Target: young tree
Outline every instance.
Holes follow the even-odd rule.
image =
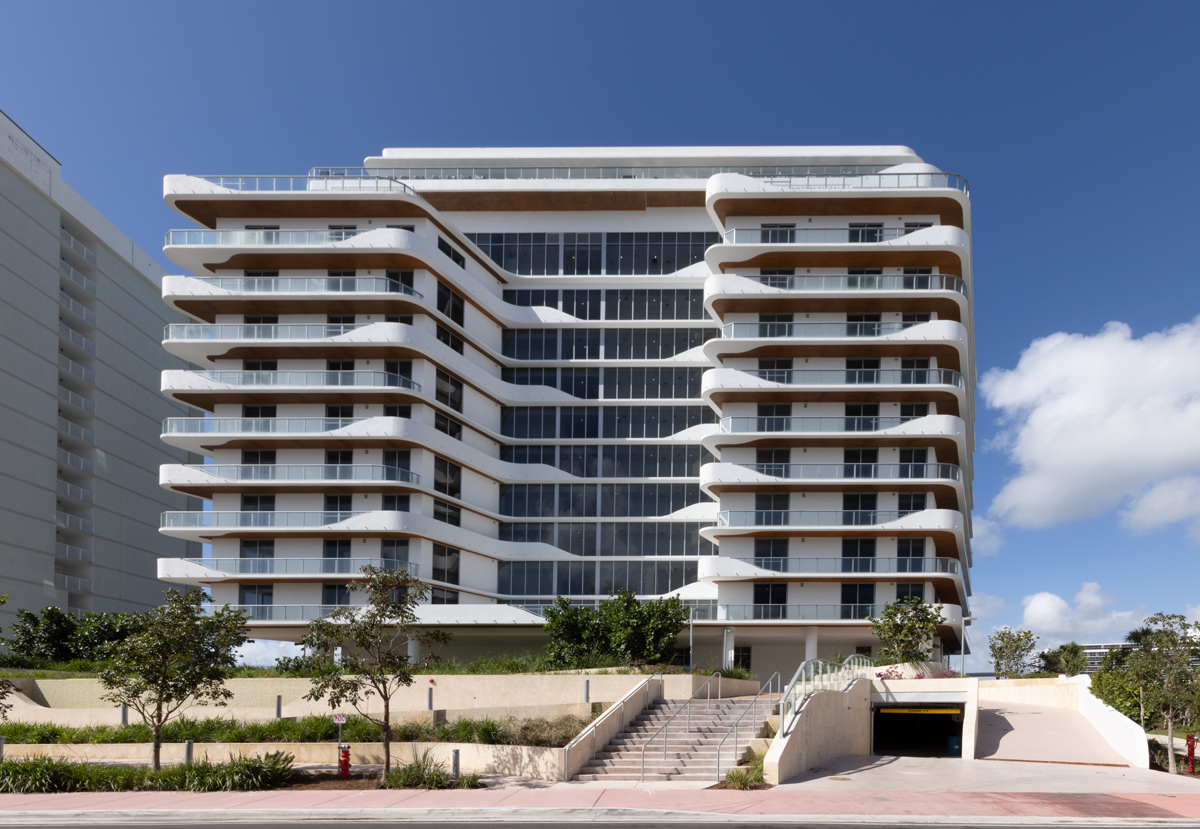
[[[1200,694],[1200,677],[1193,661],[1200,646],[1200,624],[1188,622],[1183,615],[1158,613],[1144,620],[1152,632],[1143,639],[1144,647],[1129,656],[1127,662],[1129,672],[1141,686],[1146,699],[1146,705],[1160,714],[1167,728],[1169,773],[1177,773],[1173,741],[1175,724],[1184,724],[1197,707],[1197,699]]]
[[[927,603],[914,595],[887,605],[879,618],[871,618],[872,632],[881,642],[880,656],[884,659],[893,660],[911,664],[923,663],[932,656],[930,646],[937,631],[937,626],[945,621],[939,606]]]
[[[1144,707],[1142,707],[1139,691],[1126,666],[1126,656],[1121,650],[1111,649],[1103,659],[1099,668],[1091,675],[1090,690],[1095,697],[1130,719],[1140,718],[1142,729],[1146,728]]]
[[[1072,641],[1061,646],[1058,650],[1058,667],[1060,671],[1068,676],[1075,676],[1083,672],[1087,666],[1087,658],[1081,645]]]
[[[422,646],[441,644],[450,641],[450,635],[440,631],[420,631],[416,629],[416,606],[427,593],[427,586],[406,572],[368,566],[361,569],[366,581],[346,585],[351,592],[364,591],[367,599],[364,606],[340,606],[324,617],[311,621],[301,644],[309,651],[308,666],[312,673],[312,688],[306,698],[315,701],[326,697],[332,710],[349,703],[364,718],[380,726],[384,761],[383,778],[391,769],[390,747],[393,736],[390,722],[391,702],[400,687],[413,684],[413,670],[436,661],[436,657],[410,659],[409,642],[415,642]],[[340,663],[333,661],[336,648],[342,648]]]
[[[102,697],[112,703],[126,706],[138,713],[153,733],[153,769],[159,770],[163,726],[187,703],[223,705],[233,694],[223,685],[236,663],[236,652],[248,639],[245,614],[225,606],[208,615],[203,611],[204,596],[198,589],[181,593],[168,588],[163,605],[133,616],[128,637],[108,645],[107,654],[115,664],[100,673],[99,679],[106,692]]]
[[[590,667],[599,659],[610,658],[628,661],[643,660],[647,662],[661,662],[671,655],[676,637],[688,622],[689,614],[679,597],[674,597],[648,602],[639,602],[632,591],[621,591],[599,604],[597,609],[572,604],[566,597],[558,597],[553,605],[545,609],[545,630],[551,641],[544,647],[552,662],[563,667],[574,668]]]
[[[1038,638],[1032,632],[1018,628],[1001,627],[989,637],[989,647],[994,674],[997,679],[1018,677],[1030,670],[1032,657]]]

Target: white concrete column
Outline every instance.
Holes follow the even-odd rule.
[[[818,630],[816,626],[811,626],[805,629],[805,649],[804,662],[818,657]]]
[[[410,663],[414,663],[420,659],[420,643],[414,639],[408,641],[408,658]]]
[[[734,667],[735,631],[731,628],[725,628],[723,636],[723,644],[722,667],[727,669]]]

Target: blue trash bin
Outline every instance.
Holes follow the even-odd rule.
[[[951,757],[962,757],[962,745],[961,736],[949,736],[947,742],[947,754]]]

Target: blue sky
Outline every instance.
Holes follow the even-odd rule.
[[[1200,13],[1197,3],[1005,3],[605,2],[273,3],[0,2],[0,107],[63,163],[65,180],[161,262],[162,231],[183,224],[161,201],[161,178],[166,173],[300,173],[315,165],[352,165],[388,146],[904,144],[941,169],[965,174],[972,186],[978,370],[995,373],[977,407],[976,510],[1003,539],[974,569],[976,645],[994,625],[1029,623],[1045,642],[1118,637],[1152,611],[1193,612],[1200,603],[1196,518],[1200,515],[1200,423],[1199,270],[1193,257],[1200,169],[1196,161],[1200,95],[1195,37]],[[1129,327],[1100,332],[1113,320]]]

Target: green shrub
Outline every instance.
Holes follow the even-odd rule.
[[[277,752],[261,757],[237,757],[225,763],[202,762],[165,767],[156,773],[145,766],[125,765],[105,765],[38,757],[0,761],[0,793],[47,793],[151,790],[168,791],[250,791],[278,787],[291,777],[293,755]]]
[[[765,755],[754,752],[748,764],[726,771],[726,783],[733,788],[747,790],[764,785],[764,765]]]
[[[260,757],[235,757],[224,763],[213,763],[206,761],[165,767],[150,778],[150,787],[157,790],[201,792],[222,791],[254,791],[278,787],[291,777],[294,756],[283,752],[274,752]]]
[[[484,787],[478,774],[463,775],[457,780],[451,777],[444,762],[434,759],[431,751],[428,749],[416,755],[411,763],[392,770],[383,781],[383,788],[392,788],[413,789],[418,788],[431,790],[436,789],[459,788],[471,789]]]

